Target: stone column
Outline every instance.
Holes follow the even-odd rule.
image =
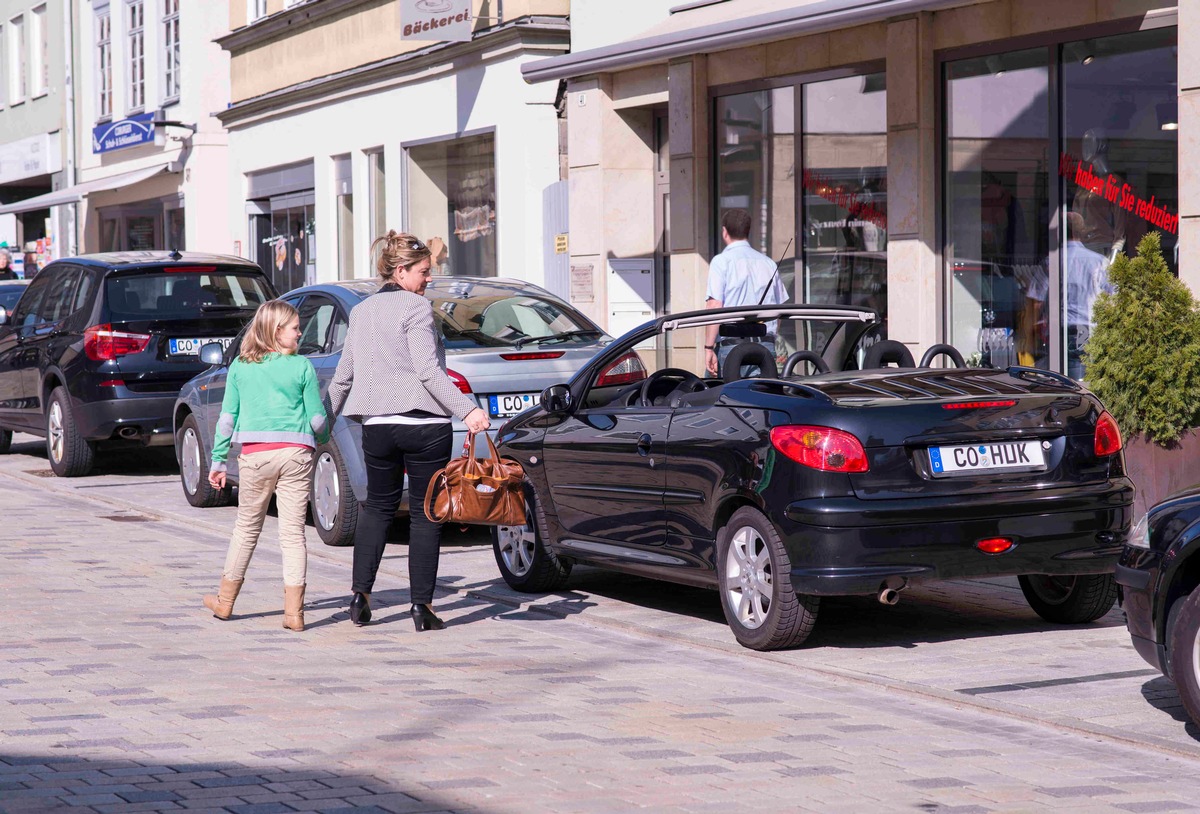
[[[939,88],[933,49],[932,15],[925,13],[888,23],[886,61],[888,148],[888,337],[906,344],[918,359],[925,348],[938,341],[943,329],[940,308],[941,275],[936,238],[938,178],[935,157],[935,105]]]
[[[1180,2],[1178,8],[1178,82],[1179,94],[1178,167],[1179,215],[1179,278],[1186,282],[1196,295],[1200,297],[1200,262],[1197,258],[1200,251],[1200,190],[1196,187],[1200,179],[1200,78],[1200,53],[1190,45],[1200,41],[1200,5],[1193,2]]]
[[[669,63],[668,72],[669,111],[670,189],[671,210],[670,225],[671,246],[670,309],[674,313],[703,309],[712,241],[712,222],[709,163],[711,152],[709,129],[708,78],[707,57],[699,55]],[[703,367],[703,348],[674,344],[671,365],[699,370]],[[683,335],[679,338],[689,342],[701,335]]]

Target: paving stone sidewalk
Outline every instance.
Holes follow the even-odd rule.
[[[303,811],[481,812],[722,811],[764,808],[793,811],[1193,811],[1200,796],[1200,761],[1124,745],[809,670],[804,667],[648,633],[453,594],[438,600],[449,625],[445,631],[416,634],[406,616],[407,590],[392,563],[376,596],[378,624],[356,630],[345,617],[347,557],[311,560],[307,631],[298,635],[281,629],[280,561],[272,539],[265,539],[232,621],[220,623],[199,607],[198,597],[214,587],[226,541],[222,534],[31,487],[0,475],[4,567],[0,571],[0,808],[3,812],[221,810],[241,813]],[[450,554],[442,571],[453,582],[459,561]]]

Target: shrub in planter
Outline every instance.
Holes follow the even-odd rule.
[[[1102,293],[1094,304],[1092,333],[1084,350],[1087,384],[1114,416],[1128,442],[1126,455],[1131,477],[1139,488],[1139,509],[1143,509],[1176,490],[1200,481],[1200,467],[1183,458],[1197,458],[1182,448],[1200,440],[1192,429],[1200,425],[1200,304],[1187,285],[1172,275],[1162,256],[1159,233],[1151,232],[1140,241],[1135,259],[1120,254],[1107,271],[1116,293]]]

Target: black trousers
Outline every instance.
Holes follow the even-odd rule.
[[[452,429],[449,423],[417,425],[389,424],[363,425],[362,444],[367,476],[368,495],[355,537],[353,564],[353,592],[371,593],[385,547],[388,528],[401,502],[405,471],[409,477],[411,530],[409,544],[409,573],[412,604],[428,604],[432,602],[439,561],[441,525],[430,520],[424,511],[424,499],[431,477],[449,462],[452,450]]]

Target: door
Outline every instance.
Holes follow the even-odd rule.
[[[547,429],[543,444],[543,458],[555,512],[564,536],[561,544],[593,559],[633,560],[654,563],[662,557],[658,552],[666,541],[663,508],[666,457],[665,448],[672,410],[665,406],[625,406],[620,398],[612,403],[579,409],[557,426]]]
[[[26,352],[22,357],[20,384],[22,402],[31,404],[39,426],[42,407],[41,400],[42,381],[47,370],[59,364],[68,348],[77,338],[67,333],[65,323],[73,311],[76,289],[81,275],[79,269],[73,266],[57,265],[40,274],[38,278],[49,277],[45,296],[32,314],[36,315],[24,337]]]
[[[28,357],[33,350],[26,340],[38,318],[37,314],[50,286],[51,278],[47,275],[41,275],[31,283],[18,302],[6,325],[0,328],[0,419],[5,427],[27,428],[37,404],[25,403],[25,387],[23,383],[23,372],[29,361]]]
[[[301,333],[298,353],[310,359],[316,371],[322,397],[326,394],[329,382],[335,371],[341,348],[348,329],[348,321],[340,306],[331,298],[322,294],[308,294],[298,307]]]

